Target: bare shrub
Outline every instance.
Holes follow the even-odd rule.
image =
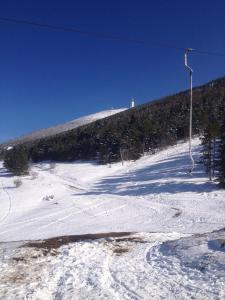
[[[16,178],[13,182],[16,188],[20,187],[22,184],[22,180],[18,178]]]
[[[49,169],[51,170],[55,169],[56,165],[56,163],[52,162],[49,164]]]
[[[43,197],[42,200],[46,201],[50,201],[50,200],[54,199],[54,195],[47,195]]]
[[[33,179],[36,179],[38,176],[38,172],[32,171],[31,173],[30,171],[31,179],[35,180]]]

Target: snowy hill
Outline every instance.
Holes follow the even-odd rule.
[[[81,234],[116,231],[167,232],[179,232],[198,233],[221,228],[224,223],[224,218],[221,214],[221,209],[225,206],[224,192],[217,190],[215,183],[209,183],[202,166],[198,164],[193,176],[185,174],[189,168],[188,145],[182,143],[156,154],[143,157],[135,162],[128,162],[123,166],[119,163],[108,165],[99,165],[93,162],[57,163],[52,169],[52,164],[42,163],[34,165],[31,170],[31,175],[22,177],[23,185],[15,189],[14,177],[8,176],[5,170],[1,168],[1,180],[3,187],[1,191],[0,216],[1,223],[0,236],[0,241],[48,238],[62,235]],[[199,142],[197,138],[194,142],[195,159],[197,160],[199,155]],[[7,217],[9,197],[11,201],[10,213]],[[54,195],[54,199],[45,200],[45,196]],[[178,211],[182,215],[178,218],[172,218]]]
[[[153,155],[145,156],[135,162],[128,162],[123,166],[119,163],[108,165],[98,165],[94,162],[58,163],[54,165],[45,162],[32,166],[31,175],[22,177],[22,185],[16,189],[13,178],[1,166],[0,173],[1,188],[0,195],[0,249],[1,253],[0,298],[9,298],[13,295],[17,298],[22,298],[29,294],[30,299],[223,299],[225,295],[225,255],[223,243],[225,239],[225,219],[224,215],[225,201],[225,191],[218,189],[215,183],[208,182],[201,164],[197,164],[192,176],[186,172],[189,168],[188,143],[180,143]],[[194,159],[198,161],[201,149],[199,138],[193,141]],[[57,238],[42,241],[53,237]]]
[[[47,128],[36,131],[31,133],[9,141],[0,145],[1,147],[5,147],[10,145],[14,145],[20,143],[36,140],[47,137],[71,130],[81,126],[84,125],[91,123],[97,120],[105,118],[111,116],[127,109],[128,108],[123,108],[119,109],[112,109],[103,111],[85,116],[62,124]]]

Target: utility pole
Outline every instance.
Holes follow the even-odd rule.
[[[192,88],[193,84],[192,82],[193,70],[188,64],[188,54],[194,50],[195,49],[189,48],[187,50],[186,48],[184,59],[185,57],[185,67],[188,69],[190,77],[190,109],[189,126],[189,154],[191,162],[191,164],[192,164],[189,172],[192,173],[193,169],[194,171],[195,163],[192,154],[192,116],[193,106],[192,101],[193,95]]]

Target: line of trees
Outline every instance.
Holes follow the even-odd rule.
[[[202,161],[204,165],[210,181],[214,179],[219,181],[223,185],[225,181],[225,166],[224,162],[225,158],[225,146],[224,148],[225,141],[225,114],[224,99],[225,101],[224,92],[224,87],[221,87],[221,93],[218,88],[215,92],[214,98],[207,102],[205,106],[205,111],[203,117],[205,125],[204,130],[202,134],[202,143],[203,147],[202,154]]]
[[[166,146],[173,145],[179,140],[183,140],[188,137],[189,115],[189,101],[188,92],[184,92],[166,98],[131,109],[110,117],[95,122],[57,136],[43,139],[33,144],[30,148],[30,155],[33,161],[49,160],[64,161],[70,161],[78,159],[98,159],[104,163],[116,161],[123,159],[138,159],[145,152],[154,152]],[[209,124],[213,124],[222,120],[225,109],[225,78],[224,78],[194,90],[193,105],[193,133],[201,135],[207,131]],[[217,130],[216,124],[213,130]]]
[[[202,155],[203,161],[205,168],[210,180],[217,180],[220,182],[221,186],[225,187],[225,115],[224,117],[224,121],[219,124],[216,122],[210,124],[207,127],[202,138],[203,151]]]

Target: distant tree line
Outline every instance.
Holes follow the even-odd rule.
[[[189,97],[188,92],[181,92],[181,93],[139,106],[106,118],[102,119],[67,132],[26,144],[29,158],[34,162],[46,160],[59,161],[71,161],[78,160],[97,159],[102,163],[108,163],[123,160],[136,160],[146,152],[153,153],[167,146],[174,145],[180,140],[184,140],[188,138],[189,114]],[[194,89],[193,98],[193,134],[203,135],[202,141],[204,145],[203,158],[203,162],[207,170],[211,177],[217,174],[221,179],[225,170],[225,160],[224,156],[225,146],[225,127],[224,123],[225,107],[225,78],[222,78],[200,87]]]

